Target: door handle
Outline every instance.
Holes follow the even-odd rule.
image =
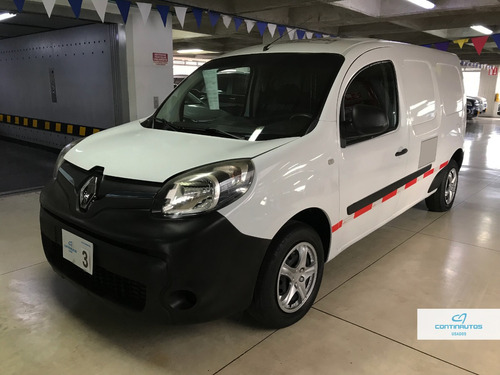
[[[395,155],[396,157],[401,156],[407,153],[408,151],[408,149],[407,148],[403,148],[403,149],[395,153]]]

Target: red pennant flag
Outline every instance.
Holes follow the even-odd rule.
[[[471,38],[471,40],[478,54],[480,55],[485,44],[489,36],[480,36],[482,37],[477,37]]]

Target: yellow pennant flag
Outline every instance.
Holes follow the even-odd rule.
[[[469,41],[469,38],[464,39],[454,40],[453,43],[455,43],[459,45],[462,50],[463,46],[463,45]]]

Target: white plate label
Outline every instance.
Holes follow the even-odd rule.
[[[62,238],[63,258],[66,259],[85,271],[86,272],[92,275],[93,271],[93,243],[90,242],[78,236],[63,229],[62,232]]]

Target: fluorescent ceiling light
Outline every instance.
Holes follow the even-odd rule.
[[[184,54],[195,54],[204,52],[204,50],[202,49],[185,49],[181,50],[177,50],[177,53]]]
[[[485,35],[491,35],[493,33],[492,30],[489,29],[483,26],[479,25],[473,25],[475,26],[471,26],[471,28]]]
[[[16,14],[10,13],[2,13],[4,14],[0,14],[0,21],[2,21],[16,16]]]
[[[435,6],[435,4],[427,0],[406,0],[416,5],[426,9],[433,9]]]

